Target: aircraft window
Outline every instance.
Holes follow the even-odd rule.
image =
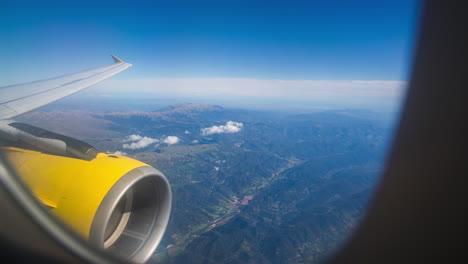
[[[419,1],[372,2],[368,1],[329,3],[325,1],[264,3],[260,1],[217,3],[188,3],[180,5],[165,3],[123,4],[114,6],[56,3],[22,5],[9,1],[5,6],[5,40],[0,45],[0,72],[4,73],[0,85],[0,147],[3,160],[50,214],[95,248],[124,260],[154,263],[318,263],[338,249],[357,228],[377,185],[393,138],[393,132],[405,94],[419,7]]]

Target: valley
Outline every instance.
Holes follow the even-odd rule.
[[[241,109],[225,109],[221,106],[181,103],[153,111],[98,112],[69,110],[65,111],[57,109],[23,115],[22,120],[31,124],[40,123],[44,128],[76,137],[93,145],[105,152],[123,154],[138,159],[155,167],[164,173],[171,183],[173,194],[173,209],[166,234],[150,262],[163,263],[306,263],[319,261],[338,248],[356,227],[374,191],[384,160],[390,137],[389,124],[376,117],[375,113],[350,110],[326,111],[309,114],[298,114],[266,112]]]

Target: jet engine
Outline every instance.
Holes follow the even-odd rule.
[[[144,262],[150,257],[162,238],[170,216],[172,197],[169,183],[163,174],[156,169],[146,164],[124,156],[99,152],[89,144],[33,126],[13,121],[0,123],[0,132],[3,146],[1,147],[5,155],[25,183],[44,206],[53,214],[92,244],[114,255],[130,261],[139,263]]]

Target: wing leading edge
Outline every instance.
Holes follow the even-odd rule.
[[[43,106],[84,89],[108,78],[132,66],[132,64],[126,63],[112,54],[115,63],[109,65],[72,74],[66,75],[51,79],[16,85],[0,87],[0,119],[9,119]]]

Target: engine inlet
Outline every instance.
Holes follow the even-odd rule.
[[[171,208],[171,192],[169,184],[164,175],[157,170],[151,167],[139,167],[124,175],[111,189],[101,203],[95,216],[91,227],[90,236],[90,242],[115,256],[138,263],[143,263],[151,256],[162,238],[168,222]]]

